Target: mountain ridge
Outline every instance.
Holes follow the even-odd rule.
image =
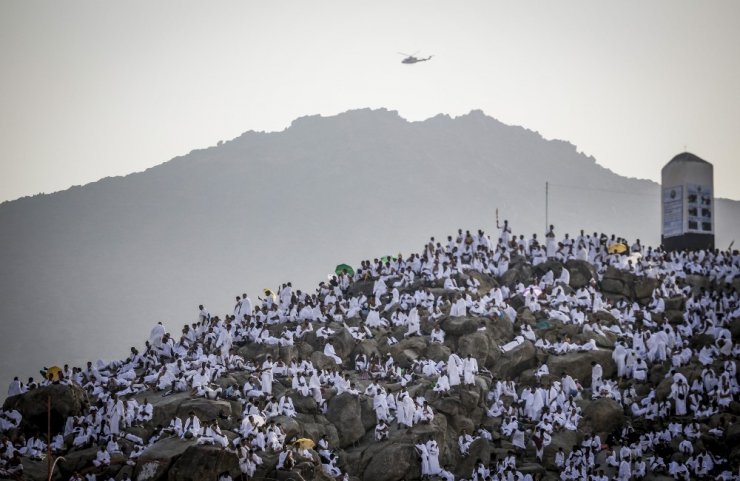
[[[409,120],[400,115],[399,111],[382,108],[358,108],[331,115],[314,114],[298,117],[282,130],[266,131],[248,130],[230,140],[219,141],[216,145],[194,149],[187,153],[176,156],[168,160],[140,171],[122,175],[107,176],[85,184],[72,185],[66,189],[47,193],[38,193],[0,202],[0,209],[7,204],[25,199],[39,198],[86,187],[92,184],[118,179],[123,179],[154,170],[172,163],[176,163],[195,154],[212,151],[226,146],[231,143],[243,140],[254,141],[260,136],[265,136],[286,133],[292,130],[299,130],[313,122],[331,120],[341,120],[342,124],[349,120],[357,119],[359,115],[371,114],[374,118],[380,115],[385,115],[387,119],[397,121],[398,125],[426,124],[431,125],[441,121],[452,123],[468,119],[481,120],[492,126],[501,127],[510,131],[519,130],[526,135],[531,134],[537,138],[546,142],[561,143],[568,148],[572,148],[577,155],[581,155],[595,164],[609,172],[624,178],[651,182],[658,185],[655,181],[643,178],[626,176],[618,173],[602,165],[592,156],[578,150],[577,145],[567,140],[554,138],[547,138],[537,131],[529,129],[523,126],[507,124],[487,114],[482,109],[473,109],[467,113],[456,116],[444,113],[440,113],[423,120]],[[736,199],[722,198],[729,200]]]

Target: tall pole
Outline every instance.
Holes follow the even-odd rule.
[[[47,479],[50,480],[52,471],[51,434],[51,397],[50,394],[47,398]]]
[[[546,181],[546,195],[545,212],[546,220],[545,233],[549,232],[549,183],[550,182]]]

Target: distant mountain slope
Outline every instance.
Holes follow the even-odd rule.
[[[544,232],[545,180],[551,182],[549,216],[558,233],[586,230],[620,234],[656,245],[659,241],[659,185],[649,181],[624,178],[600,166],[564,141],[545,141],[538,133],[503,124],[477,111],[454,119],[441,115],[422,122],[409,122],[387,110],[358,110],[326,118],[316,116],[300,118],[282,133],[246,133],[219,146],[193,152],[146,171],[121,178],[109,178],[81,187],[0,204],[0,321],[0,345],[4,360],[0,381],[64,359],[76,362],[123,355],[129,345],[142,345],[141,333],[160,320],[171,327],[196,318],[197,298],[218,315],[231,310],[230,298],[246,290],[255,299],[260,290],[291,279],[297,287],[311,289],[339,262],[355,263],[373,253],[380,255],[420,248],[428,232],[449,233],[460,227],[493,231],[497,207],[501,218],[515,219],[515,233]],[[720,200],[716,204],[718,246],[740,237],[740,202]]]

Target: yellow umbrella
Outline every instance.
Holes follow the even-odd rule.
[[[62,370],[60,367],[56,366],[51,366],[47,371],[46,376],[48,380],[54,382],[59,381],[63,378]]]
[[[621,243],[615,243],[608,246],[608,253],[613,254],[621,254],[625,252],[626,252],[627,248],[628,247]]]
[[[299,445],[300,447],[308,449],[312,449],[315,445],[314,441],[308,438],[301,438],[295,441],[295,443]]]

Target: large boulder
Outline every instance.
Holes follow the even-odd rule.
[[[189,481],[212,480],[218,479],[220,473],[229,472],[231,476],[235,478],[240,475],[239,463],[236,454],[220,447],[203,445],[196,445],[188,448],[172,465],[168,474],[168,480],[173,481]]]
[[[302,427],[302,436],[314,440],[319,440],[322,436],[326,435],[330,446],[339,446],[340,444],[338,431],[335,425],[328,421],[325,417],[320,415],[315,417],[313,420],[307,420],[305,416],[302,418],[300,414],[297,418]]]
[[[497,316],[493,317],[490,321],[486,323],[486,330],[491,335],[492,339],[498,342],[503,343],[513,338],[514,334],[514,325],[511,319],[509,319],[507,315],[502,312]]]
[[[196,441],[182,439],[175,437],[161,439],[145,450],[138,459],[134,471],[133,479],[137,481],[158,481],[167,479],[167,474],[172,463],[182,455],[187,449],[196,445]]]
[[[460,357],[464,359],[469,354],[478,361],[479,366],[485,366],[489,353],[492,349],[492,343],[488,335],[482,331],[476,331],[474,333],[462,336],[458,339],[458,347],[457,352]]]
[[[294,405],[296,412],[305,414],[310,415],[316,415],[319,411],[318,405],[312,396],[303,396],[296,392],[290,392],[289,395]]]
[[[634,298],[645,305],[651,301],[653,292],[659,285],[659,281],[655,278],[644,276],[636,277],[633,285],[634,291]]]
[[[599,348],[606,348],[610,350],[613,350],[618,337],[616,333],[606,330],[603,335],[594,331],[578,334],[572,337],[579,343],[585,343],[590,340],[594,340]]]
[[[478,292],[482,295],[486,294],[493,288],[500,285],[492,275],[470,270],[472,271],[468,271],[468,275],[474,279],[478,280],[479,284]]]
[[[462,457],[456,462],[454,471],[457,476],[461,478],[464,478],[470,475],[473,471],[478,460],[482,460],[486,464],[491,456],[492,448],[491,443],[485,439],[481,438],[478,438],[470,444],[468,456]]]
[[[535,367],[537,363],[536,354],[536,350],[533,343],[526,341],[512,350],[501,354],[496,360],[491,369],[493,375],[499,378],[514,379],[526,370]]]
[[[199,398],[191,398],[181,403],[178,407],[176,413],[184,422],[192,410],[201,421],[209,421],[215,419],[220,419],[227,416],[232,417],[232,404],[226,400],[210,400],[198,397]]]
[[[356,355],[362,354],[366,355],[369,360],[373,355],[380,356],[380,352],[378,348],[378,342],[374,339],[366,339],[356,343],[356,344],[352,352],[352,359],[354,359]]]
[[[36,460],[29,458],[22,458],[23,471],[23,475],[21,479],[45,481],[48,479],[48,464],[46,460]],[[52,481],[59,481],[63,479],[65,480],[69,478],[63,476],[60,469],[55,469],[53,474]],[[61,467],[62,460],[58,463]]]
[[[583,429],[587,431],[592,431],[601,435],[603,439],[617,428],[621,428],[625,422],[625,416],[623,408],[616,401],[606,398],[601,398],[594,401],[586,401],[583,410]]]
[[[270,419],[280,426],[285,433],[286,439],[290,439],[297,438],[301,437],[301,425],[295,418],[287,416],[277,416]]]
[[[342,328],[336,330],[335,334],[332,335],[330,341],[338,357],[346,360],[353,351],[355,347],[356,341],[347,329]]]
[[[664,299],[665,305],[665,311],[673,310],[678,311],[683,311],[685,307],[685,303],[686,299],[680,295],[675,296]]]
[[[543,459],[546,467],[549,469],[557,469],[554,462],[555,453],[561,448],[566,455],[571,452],[574,446],[580,444],[582,436],[578,431],[565,430],[561,430],[553,433],[550,445],[546,446]]]
[[[323,349],[320,351],[316,351],[311,354],[310,359],[313,365],[317,369],[330,369],[342,367],[338,365],[334,359],[324,354]]]
[[[501,277],[501,284],[510,287],[512,287],[521,282],[525,285],[530,284],[533,279],[533,270],[531,265],[526,263],[520,263],[510,267]]]
[[[332,398],[329,402],[326,417],[337,429],[339,436],[339,447],[343,448],[350,445],[363,437],[365,433],[365,428],[362,422],[362,411],[359,398],[346,392]]]
[[[452,336],[454,337],[474,333],[481,325],[481,319],[469,317],[449,317],[443,319],[441,322],[441,328],[445,331],[448,336]]]
[[[555,378],[559,378],[562,372],[565,372],[581,383],[584,388],[591,386],[591,378],[592,362],[596,362],[602,366],[604,379],[612,378],[616,373],[617,369],[612,357],[611,351],[597,349],[597,350],[581,352],[573,352],[562,355],[550,355],[547,360],[547,364],[551,375]]]
[[[406,479],[418,479],[420,475],[420,465],[419,456],[414,445],[408,442],[398,442],[393,441],[383,443],[382,448],[372,456],[362,474],[363,481],[400,481]]]
[[[603,276],[601,283],[602,292],[608,297],[613,298],[633,298],[633,288],[635,277],[632,273],[620,270],[612,266],[608,266]]]
[[[556,279],[559,277],[562,271],[563,265],[562,263],[556,260],[548,260],[533,267],[533,272],[537,277],[541,277],[547,273],[547,272],[552,271]]]
[[[449,357],[451,353],[451,349],[447,346],[443,344],[437,343],[430,343],[427,349],[426,353],[426,357],[434,361],[438,362],[440,361],[447,362]]]
[[[81,449],[70,452],[64,455],[64,459],[57,464],[58,468],[65,479],[73,474],[74,472],[81,471],[86,468],[92,466],[92,462],[96,457],[98,448],[94,446],[87,448]]]
[[[419,336],[415,336],[406,338],[388,348],[387,352],[390,352],[396,363],[397,363],[403,368],[409,368],[414,361],[423,355],[427,348],[427,339]]]
[[[177,413],[180,405],[191,398],[190,394],[186,392],[182,392],[162,397],[163,396],[153,393],[148,393],[147,398],[153,406],[153,415],[152,422],[155,426],[158,425],[167,426]]]
[[[50,414],[51,427],[53,432],[58,432],[62,430],[66,421],[69,416],[80,416],[89,406],[88,394],[81,388],[76,385],[50,384],[50,385],[38,388],[19,395],[8,397],[3,406],[4,410],[17,410],[23,415],[22,426],[27,432],[35,433],[37,431],[46,432]]]
[[[587,286],[592,279],[598,279],[598,275],[593,265],[585,261],[572,259],[566,262],[565,266],[568,270],[570,274],[570,282],[569,284],[572,288],[577,289]]]

